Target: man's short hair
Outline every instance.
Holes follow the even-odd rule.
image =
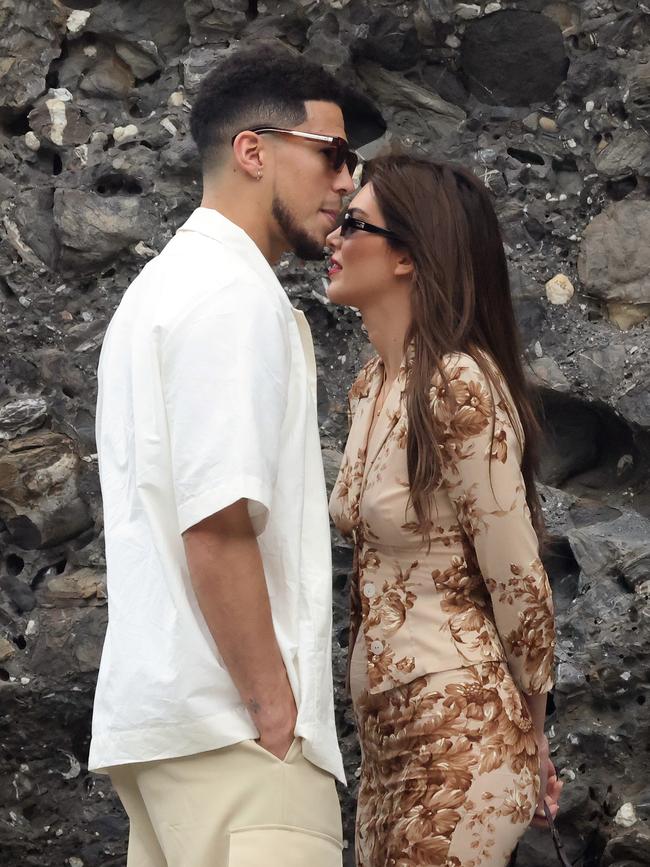
[[[324,101],[333,103],[344,109],[347,92],[332,75],[316,64],[279,47],[259,46],[241,50],[229,56],[203,79],[192,109],[190,128],[205,170],[219,164],[221,153],[237,133],[252,126],[266,125],[284,127],[294,127],[306,121],[305,101]]]

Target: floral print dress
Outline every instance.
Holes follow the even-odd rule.
[[[431,390],[431,405],[440,435],[442,466],[426,527],[420,525],[410,504],[406,452],[408,425],[404,392],[410,367],[407,355],[371,432],[372,419],[383,378],[383,363],[376,357],[362,371],[350,392],[351,428],[340,473],[329,504],[333,520],[342,533],[355,539],[355,564],[351,600],[351,687],[362,751],[356,843],[358,867],[503,867],[532,818],[539,791],[539,764],[531,719],[521,693],[544,693],[552,687],[554,640],[553,603],[527,506],[521,468],[522,430],[505,382],[485,356],[481,366],[470,355],[456,354],[446,357],[443,376],[435,375]]]

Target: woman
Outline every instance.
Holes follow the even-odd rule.
[[[328,295],[332,302],[357,307],[377,354],[364,368],[350,391],[351,428],[342,466],[329,506],[337,528],[354,539],[356,569],[353,577],[350,683],[363,751],[357,818],[357,856],[360,867],[435,865],[478,867],[505,865],[534,814],[541,815],[550,764],[543,729],[546,695],[552,684],[554,629],[551,593],[538,550],[541,511],[534,485],[537,427],[524,379],[500,231],[486,190],[471,173],[459,167],[405,156],[391,156],[372,161],[340,229],[328,236],[332,257]]]

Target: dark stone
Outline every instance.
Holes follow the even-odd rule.
[[[582,55],[572,56],[567,76],[567,86],[570,92],[574,97],[582,102],[587,94],[598,88],[615,85],[617,78],[616,70],[608,63],[606,51],[603,47]]]
[[[386,68],[398,70],[408,69],[416,63],[421,50],[415,29],[411,26],[406,26],[405,20],[396,16],[386,8],[371,18],[367,35],[363,40],[357,43],[357,50],[359,55],[381,63]]]
[[[625,834],[614,838],[610,840],[603,854],[602,867],[614,867],[622,862],[637,867],[650,864],[650,834],[637,830],[630,830]]]
[[[565,80],[569,64],[560,29],[553,21],[543,15],[515,10],[506,10],[467,23],[461,51],[461,68],[468,88],[479,100],[490,104],[523,105],[550,100],[561,83]]]
[[[546,484],[557,486],[574,476],[594,466],[598,458],[598,417],[589,407],[569,398],[565,399],[558,394],[544,391],[544,424],[547,437],[542,455],[541,478]]]
[[[0,589],[5,592],[10,601],[20,613],[29,612],[36,606],[36,599],[29,585],[19,578],[14,576],[7,575],[0,578]]]

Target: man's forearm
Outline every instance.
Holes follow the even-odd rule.
[[[188,530],[184,535],[185,548],[192,582],[199,605],[222,658],[262,738],[291,737],[295,722],[295,703],[273,627],[271,610],[260,552],[248,514],[246,502],[242,500]]]

